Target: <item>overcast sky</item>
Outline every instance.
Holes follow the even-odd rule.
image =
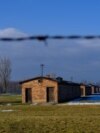
[[[100,6],[100,1],[90,0],[83,0],[85,1],[77,0],[77,2],[74,0],[43,0],[15,0],[2,0],[0,4],[0,37],[16,37],[43,34],[56,35],[54,34],[63,35],[78,34],[85,35],[92,34],[99,35],[100,33],[99,26],[100,28],[100,16],[99,18],[100,11],[99,4]],[[9,57],[12,63],[12,80],[21,80],[39,75],[41,71],[40,68],[40,64],[45,64],[44,73],[45,74],[55,73],[58,76],[63,76],[66,80],[70,80],[72,76],[74,81],[84,81],[86,80],[90,82],[100,82],[100,40],[95,39],[95,40],[84,40],[78,40],[48,40],[48,44],[47,46],[42,42],[35,41],[13,42],[0,42],[0,56],[4,57],[5,56]]]

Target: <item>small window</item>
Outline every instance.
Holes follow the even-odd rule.
[[[39,78],[38,83],[42,83],[42,81],[44,80],[40,79]]]

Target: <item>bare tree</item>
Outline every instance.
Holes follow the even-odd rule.
[[[5,58],[0,58],[0,81],[3,89],[3,93],[6,93],[9,83],[11,74],[11,62],[9,58],[3,57]]]

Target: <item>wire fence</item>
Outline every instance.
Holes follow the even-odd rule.
[[[0,41],[8,41],[6,42],[11,41],[22,41],[33,40],[44,41],[44,42],[48,40],[49,39],[85,39],[89,40],[96,39],[100,39],[100,35],[97,36],[93,35],[79,36],[81,35],[72,35],[64,36],[60,35],[62,36],[58,35],[53,36],[43,35],[37,35],[39,36],[35,36],[21,37],[15,37],[17,38],[9,37],[0,37]]]

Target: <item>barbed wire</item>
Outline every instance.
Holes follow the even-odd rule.
[[[59,35],[52,36],[44,35],[46,36],[42,35],[38,35],[40,36],[35,36],[21,37],[14,38],[12,37],[2,37],[1,36],[0,41],[23,41],[32,40],[45,41],[49,39],[89,39],[87,40],[94,39],[100,39],[100,35],[97,36],[93,35],[79,36],[81,35],[75,35],[61,36],[63,35],[59,36]]]

